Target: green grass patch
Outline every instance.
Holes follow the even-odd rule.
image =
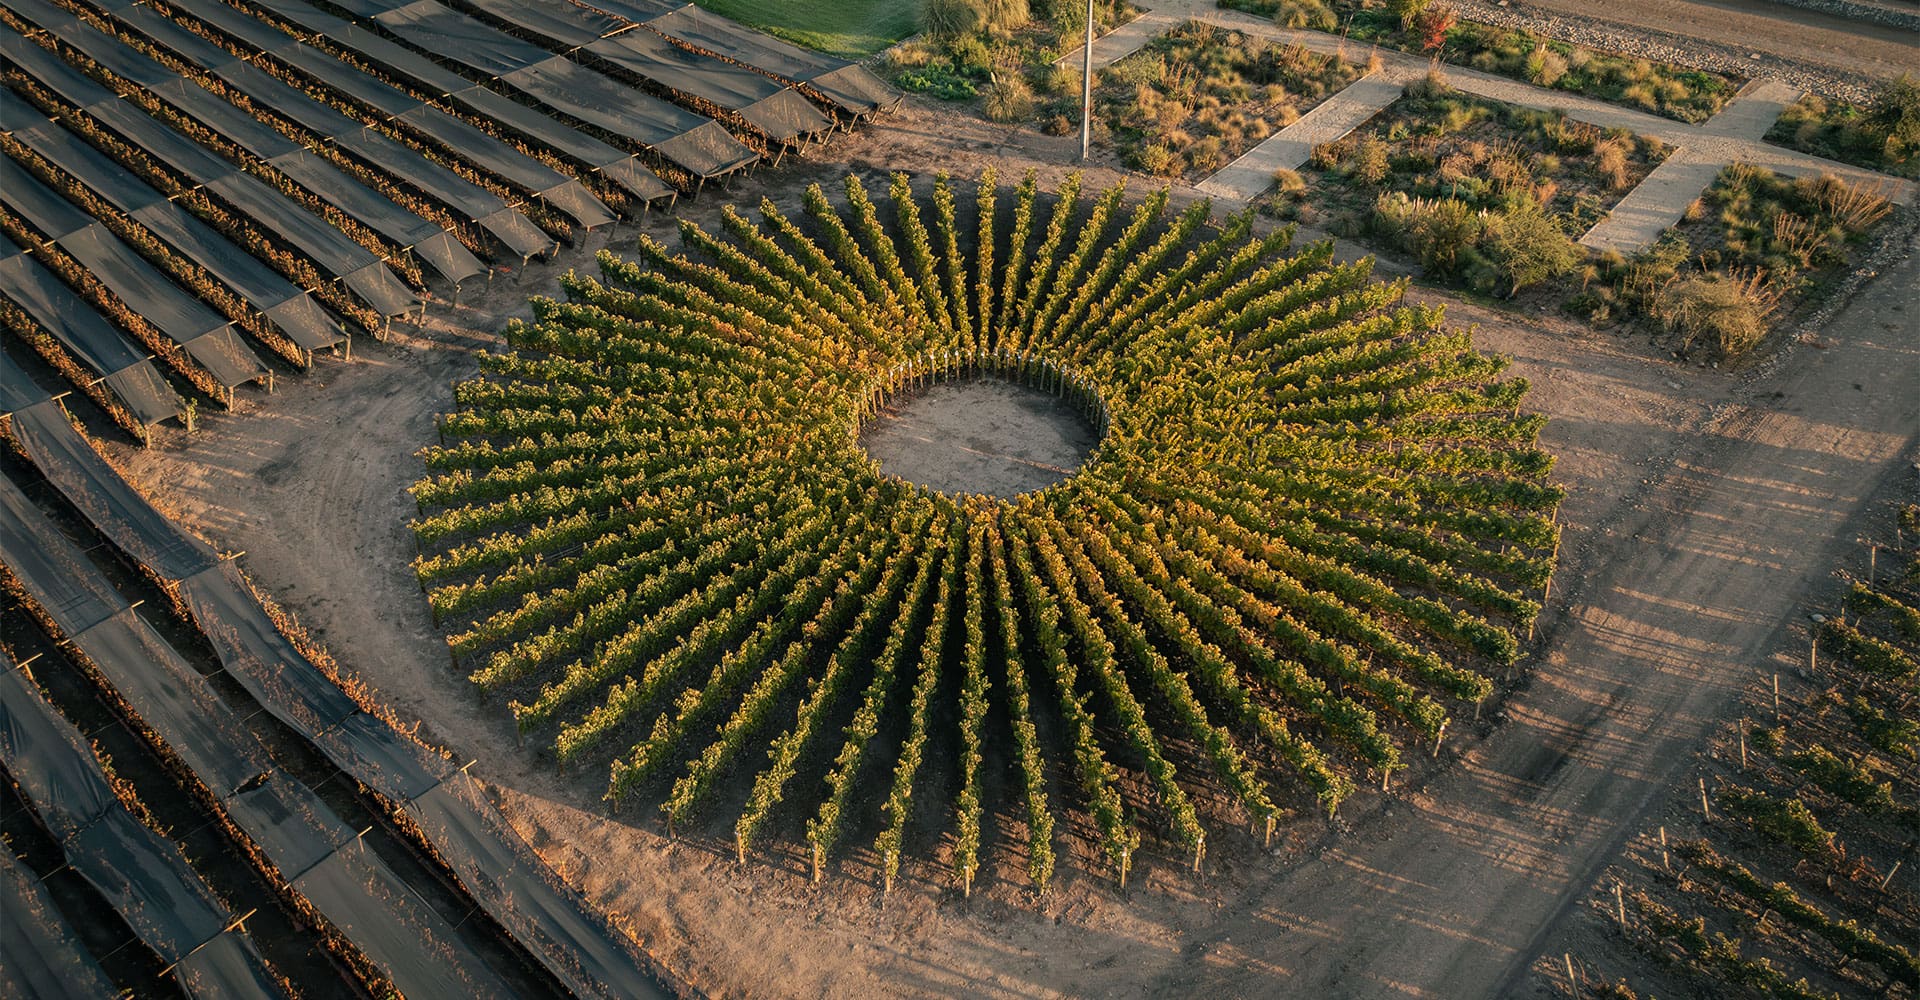
[[[860,58],[877,52],[919,31],[918,4],[891,0],[701,0],[700,6],[712,12],[752,26],[805,47],[847,58]]]

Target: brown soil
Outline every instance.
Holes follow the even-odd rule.
[[[1080,856],[1081,838],[1063,829],[1060,884],[1041,900],[1022,887],[1019,829],[997,816],[980,885],[965,902],[937,863],[916,868],[883,900],[869,859],[856,853],[816,887],[798,853],[782,847],[737,867],[725,843],[696,836],[667,840],[651,816],[605,816],[602,774],[558,775],[517,751],[505,709],[482,705],[454,672],[410,572],[409,485],[453,380],[473,369],[467,353],[568,266],[591,267],[589,246],[435,311],[424,332],[357,347],[353,365],[327,364],[239,414],[206,416],[202,433],[149,450],[113,449],[135,480],[223,549],[245,550],[244,566],[427,736],[478,762],[517,826],[595,901],[630,917],[664,959],[716,994],[768,996],[967,995],[1484,996],[1524,990],[1531,959],[1716,723],[1810,581],[1828,565],[1864,498],[1886,477],[1905,475],[1920,417],[1919,258],[1910,258],[1869,286],[1825,333],[1830,350],[1804,350],[1750,389],[1728,375],[1645,358],[1634,346],[1548,316],[1520,317],[1452,302],[1449,313],[1535,384],[1527,405],[1552,417],[1542,443],[1561,457],[1555,478],[1569,490],[1563,563],[1535,655],[1503,704],[1474,725],[1462,719],[1429,772],[1352,799],[1335,824],[1303,820],[1267,853],[1254,838],[1223,829],[1198,876],[1178,856],[1148,856],[1124,894]],[[993,163],[1006,179],[1032,161],[1051,185],[1072,161],[1074,139],[1052,140],[915,105],[809,159],[741,181],[733,201],[795,200],[800,183],[855,169],[943,167],[964,176]],[[712,219],[724,199],[709,195],[686,210]],[[668,240],[671,224],[657,215],[638,228]],[[631,224],[612,234],[615,246],[635,238]]]
[[[947,381],[891,398],[885,409],[861,429],[860,443],[885,473],[950,494],[979,494],[1006,498],[1042,489],[1067,477],[1082,466],[1098,439],[1093,429],[1071,403],[1049,392],[992,376]]]

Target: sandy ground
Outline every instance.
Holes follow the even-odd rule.
[[[823,886],[809,883],[799,854],[777,849],[741,869],[717,838],[666,839],[650,817],[604,815],[601,774],[558,775],[517,751],[504,708],[482,706],[453,671],[410,572],[409,485],[453,380],[473,368],[468,352],[570,264],[590,265],[590,245],[434,312],[427,331],[357,348],[354,364],[329,363],[237,414],[206,416],[203,433],[150,450],[113,449],[135,480],[223,549],[246,551],[242,564],[427,735],[477,763],[516,824],[598,903],[629,914],[666,960],[715,994],[767,996],[991,995],[1488,996],[1525,988],[1528,961],[1723,710],[1778,624],[1830,557],[1865,495],[1887,476],[1912,475],[1900,453],[1920,425],[1920,258],[1878,279],[1826,332],[1830,350],[1800,350],[1778,374],[1749,387],[1733,376],[1648,357],[1642,341],[1594,333],[1553,316],[1523,317],[1452,303],[1451,320],[1477,324],[1481,346],[1510,354],[1535,387],[1526,406],[1552,417],[1542,442],[1561,458],[1554,477],[1569,489],[1562,565],[1537,652],[1488,718],[1458,725],[1426,772],[1351,801],[1336,824],[1302,821],[1266,852],[1256,839],[1222,830],[1198,876],[1177,856],[1148,856],[1125,893],[1079,863],[1077,838],[1063,830],[1060,884],[1040,900],[1025,890],[1009,816],[995,816],[985,871],[972,899],[961,900],[937,864],[916,868],[883,900],[868,860],[855,853]],[[1007,176],[1030,158],[1067,163],[1074,140],[1051,140],[913,108],[808,160],[740,182],[736,202],[855,169],[945,167],[965,176],[993,163]],[[722,202],[710,196],[686,209],[710,217]],[[640,225],[663,239],[670,227],[658,216]],[[611,234],[616,246],[634,238],[631,224]]]
[[[979,494],[1007,498],[1038,490],[1065,479],[1082,466],[1098,440],[1092,426],[1066,401],[1048,392],[991,376],[962,378],[892,397],[881,413],[861,428],[860,443],[885,473],[950,494]]]

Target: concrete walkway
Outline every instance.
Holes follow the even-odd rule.
[[[1246,202],[1260,195],[1273,186],[1275,172],[1281,169],[1296,169],[1307,162],[1315,146],[1344,137],[1402,96],[1406,81],[1386,71],[1367,75],[1319,104],[1290,125],[1259,144],[1196,186],[1202,192],[1214,198]]]
[[[1573,93],[1549,89],[1465,67],[1446,65],[1443,69],[1451,86],[1468,94],[1529,108],[1550,111],[1605,128],[1621,128],[1675,147],[1672,154],[1580,241],[1587,246],[1630,253],[1646,247],[1680,218],[1726,165],[1742,161],[1787,177],[1831,173],[1849,183],[1874,188],[1897,205],[1915,201],[1915,182],[1768,144],[1761,140],[1785,108],[1800,96],[1794,88],[1774,80],[1755,81],[1707,123],[1690,124]],[[1274,171],[1304,164],[1314,145],[1341,138],[1394,100],[1401,85],[1426,75],[1429,60],[1395,50],[1379,49],[1382,70],[1361,79],[1197,185],[1198,190],[1221,199],[1249,201],[1270,189]],[[1170,27],[1191,18],[1268,39],[1356,59],[1369,55],[1369,49],[1325,33],[1290,29],[1240,11],[1221,10],[1201,0],[1149,1],[1150,12],[1095,42],[1096,66],[1110,65],[1152,40],[1155,24]]]

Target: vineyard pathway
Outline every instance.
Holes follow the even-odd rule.
[[[1768,144],[1761,138],[1800,92],[1778,80],[1756,79],[1707,123],[1689,124],[1564,91],[1558,91],[1459,66],[1447,65],[1444,71],[1452,87],[1476,96],[1539,110],[1555,111],[1604,128],[1624,128],[1675,147],[1674,152],[1580,241],[1591,248],[1631,253],[1648,246],[1679,219],[1726,165],[1743,161],[1789,177],[1829,172],[1848,182],[1870,186],[1898,205],[1913,202],[1914,182]],[[1296,169],[1305,163],[1314,145],[1343,137],[1399,97],[1402,86],[1426,76],[1429,60],[1392,49],[1373,50],[1325,33],[1283,28],[1266,19],[1185,0],[1160,5],[1095,42],[1095,65],[1102,68],[1145,46],[1152,38],[1190,18],[1318,51],[1349,56],[1377,55],[1381,67],[1325,101],[1196,186],[1203,193],[1222,200],[1248,202],[1270,189],[1276,169]],[[1069,54],[1062,64],[1077,65],[1078,54]]]
[[[1506,705],[1507,721],[1424,788],[1403,794],[1386,808],[1410,814],[1362,826],[1280,876],[1247,887],[1221,920],[1189,938],[1184,954],[1154,986],[1153,995],[1492,997],[1523,992],[1530,963],[1654,802],[1663,806],[1689,778],[1692,755],[1746,687],[1757,687],[1795,607],[1825,579],[1818,573],[1852,542],[1847,527],[1883,485],[1913,475],[1920,423],[1920,331],[1910,290],[1920,287],[1920,256],[1910,244],[1907,257],[1852,300],[1827,330],[1847,332],[1826,350],[1800,349],[1727,405],[1615,524],[1568,526],[1570,546],[1590,539],[1614,553],[1575,579],[1563,579],[1543,622],[1543,655],[1529,684]]]

